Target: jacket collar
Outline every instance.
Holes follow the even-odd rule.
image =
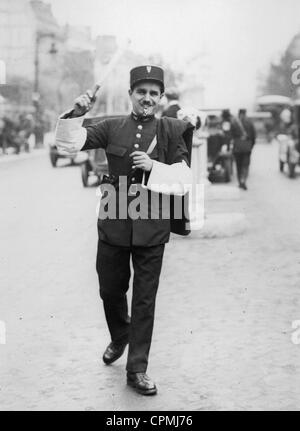
[[[136,113],[132,111],[131,116],[135,121],[143,122],[147,122],[152,121],[155,117],[154,115],[148,116],[144,117],[146,116],[137,115]]]

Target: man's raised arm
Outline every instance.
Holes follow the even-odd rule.
[[[91,126],[87,128],[83,127],[83,123],[85,115],[92,107],[96,99],[95,98],[89,89],[86,93],[75,99],[73,108],[61,115],[57,122],[55,134],[55,144],[59,150],[63,151],[69,154],[75,153],[83,149],[104,148],[105,146],[106,135],[104,130],[98,129],[97,126]]]

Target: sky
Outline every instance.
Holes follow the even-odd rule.
[[[131,39],[131,49],[147,54],[160,52],[168,64],[179,70],[189,71],[192,63],[197,71],[197,78],[205,87],[205,107],[228,107],[237,108],[242,106],[251,108],[257,94],[257,78],[259,74],[266,74],[270,62],[278,59],[294,35],[300,32],[300,0],[153,0],[145,2],[137,0],[47,0],[52,6],[54,15],[61,24],[66,23],[91,27],[93,36],[100,34],[109,34],[116,35],[119,41]],[[198,59],[191,63],[191,58]]]

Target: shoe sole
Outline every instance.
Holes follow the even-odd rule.
[[[137,392],[142,395],[150,396],[158,394],[157,393],[157,388],[155,388],[147,390],[143,390],[141,389],[136,385],[135,384],[128,381],[127,380],[127,385],[134,389]]]

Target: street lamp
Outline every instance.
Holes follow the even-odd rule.
[[[39,83],[39,72],[40,64],[39,59],[40,43],[42,39],[47,38],[55,38],[55,34],[51,32],[52,33],[46,32],[39,32],[39,30],[36,34],[35,43],[35,59],[34,64],[35,68],[34,85],[34,91],[32,97],[33,104],[35,108],[35,124],[34,128],[35,142],[35,147],[40,147],[43,145],[44,133],[44,128],[42,123],[40,102]],[[54,42],[52,42],[51,47],[48,54],[56,54],[57,50]]]

